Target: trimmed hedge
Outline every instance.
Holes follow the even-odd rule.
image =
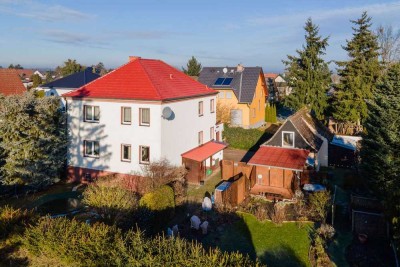
[[[146,194],[140,199],[139,204],[142,207],[148,208],[149,210],[154,211],[161,211],[170,209],[174,209],[175,206],[174,193],[173,189],[170,186],[164,185],[152,192]]]
[[[205,250],[202,245],[195,242],[189,242],[180,238],[170,239],[163,236],[158,236],[154,238],[145,238],[143,233],[130,231],[124,234],[116,227],[99,223],[92,226],[77,221],[64,218],[53,219],[46,217],[41,219],[37,225],[27,229],[23,243],[29,253],[32,263],[50,261],[52,265],[63,266],[186,266],[259,266],[259,263],[252,262],[248,257],[236,252],[232,253],[222,252],[218,249]]]
[[[246,129],[238,127],[229,127],[228,125],[224,125],[224,130],[223,135],[226,141],[232,149],[233,148],[247,150],[257,150],[260,144],[261,144],[268,140],[272,135],[271,133],[257,129]]]

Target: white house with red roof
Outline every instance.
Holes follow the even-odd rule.
[[[76,180],[83,178],[95,177],[112,173],[123,174],[136,174],[142,170],[142,166],[161,159],[165,158],[175,165],[182,165],[182,154],[196,154],[196,149],[203,156],[204,152],[203,145],[208,147],[203,166],[210,168],[222,159],[222,149],[226,146],[209,146],[210,142],[214,143],[217,137],[216,116],[216,96],[217,92],[207,87],[162,61],[137,57],[131,57],[129,62],[106,75],[91,82],[74,91],[64,94],[68,116],[68,125],[71,138],[69,148],[69,178]]]

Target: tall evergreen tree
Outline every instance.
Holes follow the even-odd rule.
[[[349,57],[349,61],[340,62],[336,62],[339,67],[338,73],[341,77],[341,82],[337,87],[337,93],[335,96],[333,116],[338,121],[358,123],[364,121],[367,116],[367,105],[366,100],[371,99],[373,91],[380,74],[379,49],[377,37],[371,29],[371,19],[365,11],[360,18],[352,22],[355,26],[353,29],[353,37],[343,49],[346,50]]]
[[[69,60],[65,61],[63,66],[62,67],[58,66],[56,69],[56,71],[58,70],[63,77],[64,75],[64,77],[84,70],[85,68],[86,67],[82,65],[77,62],[76,60],[68,59]]]
[[[199,76],[200,70],[201,72],[202,67],[201,63],[197,61],[197,60],[193,55],[192,58],[188,60],[187,67],[188,68],[183,68],[182,66],[182,71],[186,74],[190,76]]]
[[[285,100],[285,106],[295,110],[297,110],[304,106],[309,107],[314,113],[318,119],[323,119],[325,110],[327,106],[327,97],[326,92],[328,91],[330,83],[330,72],[327,64],[322,57],[325,53],[326,48],[328,45],[328,37],[322,38],[319,34],[319,27],[312,22],[310,17],[306,22],[304,28],[306,32],[305,37],[306,44],[303,46],[302,50],[297,50],[297,56],[292,56],[288,55],[288,60],[282,62],[286,65],[287,75],[287,79],[289,82],[289,86],[292,87],[292,92]]]
[[[56,97],[40,98],[36,98],[32,91],[21,96],[19,95],[8,96],[0,99],[0,133],[1,139],[0,146],[4,153],[4,164],[1,168],[1,182],[5,184],[49,184],[59,177],[60,173],[66,161],[67,132],[65,125],[65,115],[60,109],[60,98]]]
[[[361,154],[362,164],[362,169],[371,186],[376,192],[384,200],[390,216],[393,220],[396,232],[397,239],[400,239],[400,150],[400,62],[390,67],[383,78],[381,83],[375,88],[373,100],[368,103],[368,117],[365,123],[366,134],[363,138]]]

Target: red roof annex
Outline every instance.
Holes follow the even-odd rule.
[[[268,146],[261,146],[247,164],[252,165],[260,165],[272,167],[284,168],[289,169],[298,170],[302,171],[306,162],[309,152],[308,150],[300,149],[276,147]]]
[[[201,162],[205,160],[211,156],[224,149],[227,147],[227,144],[211,141],[200,146],[186,152],[181,155],[184,158],[191,159],[198,162]]]
[[[63,95],[64,97],[85,98],[129,99],[148,100],[169,100],[199,96],[217,94],[215,90],[208,88],[175,68],[159,60],[149,59],[143,59],[139,57],[130,57],[130,61],[124,65],[104,76],[78,89]]]

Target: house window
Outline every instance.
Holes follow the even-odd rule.
[[[99,122],[100,114],[99,106],[84,105],[84,120],[87,122]]]
[[[140,119],[140,125],[143,126],[150,126],[150,109],[148,108],[141,108],[139,109]]]
[[[131,107],[122,107],[121,110],[122,119],[121,123],[124,124],[131,124],[132,122],[132,116]]]
[[[123,144],[121,146],[121,161],[130,162],[131,160],[131,145]]]
[[[232,93],[230,92],[226,92],[226,97],[227,99],[231,99],[232,97]]]
[[[99,149],[100,151],[99,145],[99,141],[94,141],[84,140],[84,156],[87,157],[99,157]]]
[[[213,113],[215,112],[215,101],[216,100],[212,99],[210,101],[210,112]]]
[[[199,146],[203,144],[203,131],[200,131],[198,134],[198,144]]]
[[[223,99],[224,99],[224,92],[222,91],[220,91],[218,95],[218,98]]]
[[[294,147],[294,132],[287,132],[283,131],[282,134],[282,146],[285,147]]]
[[[256,109],[254,108],[252,108],[252,117],[255,118],[256,116]]]
[[[210,140],[213,140],[214,138],[214,127],[211,127],[210,130]]]
[[[199,116],[203,116],[203,101],[200,101],[198,104],[198,114]]]
[[[143,164],[149,164],[150,162],[150,147],[146,146],[140,146],[140,163]]]

